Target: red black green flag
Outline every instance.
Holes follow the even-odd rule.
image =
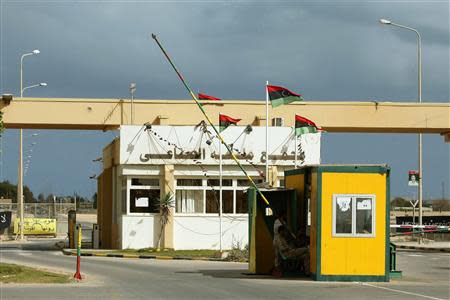
[[[306,118],[299,116],[300,115],[295,115],[295,132],[297,136],[308,133],[315,133],[319,130],[321,130],[321,128],[317,126],[314,122]]]
[[[267,89],[269,96],[270,101],[273,108],[296,101],[302,101],[303,99],[301,95],[299,94],[294,93],[291,91],[283,87],[270,85],[267,85]]]
[[[238,119],[232,118],[228,116],[221,114],[219,114],[219,130],[222,131],[226,129],[229,126],[233,124],[233,125],[237,125],[237,123],[242,119]]]
[[[211,100],[215,101],[220,100],[222,99],[218,98],[204,94],[200,93],[198,93],[198,100]]]

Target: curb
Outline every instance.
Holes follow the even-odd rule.
[[[439,252],[450,253],[450,248],[440,248],[422,247],[412,246],[400,245],[396,245],[396,248],[399,249],[403,249],[416,250],[434,252]]]
[[[182,256],[174,256],[144,255],[122,254],[105,253],[85,252],[81,252],[81,256],[96,257],[112,257],[116,258],[139,259],[145,259],[168,260],[188,260],[211,261],[220,261],[224,262],[226,261],[218,258],[197,257],[199,258],[188,257]],[[62,253],[65,255],[76,256],[76,251],[66,250],[68,249],[62,249]]]

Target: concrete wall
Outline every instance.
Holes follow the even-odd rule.
[[[174,215],[174,249],[219,249],[219,216],[208,216]],[[222,246],[223,249],[231,249],[234,243],[238,243],[243,247],[248,244],[248,216],[224,216],[222,218],[222,233],[223,231]]]
[[[219,249],[219,216],[205,216],[175,215],[173,221],[173,247],[176,249]],[[139,249],[143,248],[156,247],[158,241],[160,229],[159,216],[155,214],[146,216],[122,216],[122,240],[121,249]],[[222,222],[223,242],[223,249],[231,249],[234,244],[239,243],[242,248],[248,244],[248,216],[223,216]]]
[[[121,249],[139,249],[144,248],[155,247],[157,243],[159,230],[157,226],[160,226],[159,219],[158,215],[140,216],[130,216],[122,215],[122,242]]]

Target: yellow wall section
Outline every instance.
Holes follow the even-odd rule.
[[[295,188],[297,193],[297,199],[303,197],[304,189],[304,174],[299,174],[295,175],[285,176],[285,187],[288,188]]]
[[[297,226],[291,228],[297,228],[297,230],[303,226],[304,226],[307,221],[302,214],[302,211],[306,209],[305,206],[306,206],[304,194],[305,194],[305,179],[304,181],[305,174],[296,174],[298,175],[294,175],[285,177],[285,187],[288,188],[292,188],[296,190],[297,212]]]
[[[321,275],[385,275],[385,258],[386,194],[386,174],[344,173],[322,173],[322,213],[321,217],[322,221],[321,264]],[[376,212],[375,237],[332,237],[332,204],[333,194],[373,194],[376,196],[375,205]]]

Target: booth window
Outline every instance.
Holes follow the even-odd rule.
[[[340,237],[374,237],[375,203],[375,195],[348,195],[333,195],[333,236]]]
[[[129,188],[129,213],[159,213],[159,206],[158,206],[160,195],[160,186],[159,179],[155,178],[131,178],[131,184]]]
[[[372,234],[373,228],[373,211],[374,203],[373,198],[369,197],[356,197],[356,234]]]

